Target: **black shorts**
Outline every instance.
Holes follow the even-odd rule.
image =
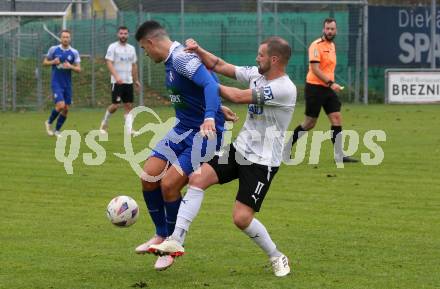
[[[334,112],[340,112],[341,107],[341,103],[337,95],[331,88],[320,85],[306,83],[305,88],[305,102],[306,106],[305,111],[305,115],[310,117],[318,118],[320,112],[322,106],[327,115]]]
[[[239,180],[239,187],[236,200],[252,208],[255,212],[259,211],[263,201],[269,189],[272,180],[277,172],[279,167],[270,167],[254,163],[248,161],[238,152],[236,150],[232,144],[229,147],[229,151],[227,158],[224,156],[220,157],[217,155],[207,163],[215,170],[220,184],[227,183],[238,178]]]
[[[122,102],[125,103],[133,103],[134,96],[133,95],[133,84],[119,84],[113,83],[112,85],[111,83],[112,95],[112,103],[114,104],[118,104]]]

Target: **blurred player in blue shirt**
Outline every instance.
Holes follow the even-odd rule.
[[[55,108],[53,109],[49,118],[45,123],[45,127],[48,135],[51,136],[55,135],[59,136],[61,128],[67,117],[68,109],[72,101],[72,93],[71,72],[72,70],[78,73],[81,71],[80,64],[80,57],[78,51],[70,46],[71,38],[70,30],[62,30],[60,37],[60,45],[50,47],[50,48],[43,62],[43,65],[52,66],[51,80],[51,86],[54,98]],[[52,129],[52,123],[58,118],[56,125],[55,132]]]
[[[213,157],[215,150],[220,149],[225,115],[228,121],[235,119],[235,113],[220,105],[219,86],[215,78],[202,63],[199,57],[194,53],[186,53],[180,43],[171,41],[165,29],[156,21],[146,21],[137,30],[136,39],[149,57],[156,63],[164,62],[165,66],[166,86],[170,95],[170,100],[175,109],[178,121],[163,140],[159,142],[144,165],[144,174],[142,181],[143,195],[151,217],[156,228],[156,235],[147,242],[142,244],[136,248],[136,253],[147,253],[150,245],[160,243],[173,232],[181,199],[180,191],[186,184],[190,175],[195,171],[205,155]],[[173,256],[163,256],[158,258],[155,265],[155,270],[163,270],[171,266],[174,260]]]

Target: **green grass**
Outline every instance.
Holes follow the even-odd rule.
[[[232,224],[231,211],[237,188],[237,182],[222,186],[215,186],[208,190],[200,215],[193,224],[186,243],[187,254],[168,270],[158,273],[152,269],[155,257],[134,255],[134,247],[148,238],[153,230],[142,199],[139,181],[127,162],[114,156],[114,152],[124,152],[122,134],[122,112],[111,118],[109,141],[102,144],[107,152],[107,159],[102,166],[85,166],[82,160],[82,153],[91,151],[84,143],[85,134],[99,125],[104,110],[72,110],[64,129],[76,129],[83,135],[80,157],[73,163],[74,175],[66,175],[62,164],[54,158],[55,139],[44,136],[43,123],[49,113],[0,113],[0,160],[1,228],[0,288],[120,288],[139,288],[139,282],[146,282],[146,288],[409,288],[440,288],[440,282],[440,143],[438,106],[392,106],[378,105],[362,106],[346,105],[343,110],[345,128],[356,130],[362,135],[369,129],[381,129],[387,133],[387,141],[379,144],[385,152],[384,162],[380,166],[348,165],[343,169],[337,169],[331,159],[329,141],[323,145],[320,163],[316,165],[283,166],[274,181],[258,217],[267,227],[280,250],[290,257],[294,274],[279,280],[272,275],[265,255]],[[140,205],[142,214],[136,225],[122,230],[111,225],[105,217],[106,204],[117,194],[132,195]],[[135,139],[135,152],[139,151],[152,135],[144,135]],[[330,125],[323,114],[315,130],[327,130]],[[296,109],[292,127],[302,120],[303,106]],[[170,108],[157,108],[163,119],[173,114]],[[245,107],[234,106],[244,120]],[[356,156],[369,151],[361,144]],[[135,127],[140,127],[147,118],[135,122]],[[234,133],[240,128],[240,124],[235,126]]]

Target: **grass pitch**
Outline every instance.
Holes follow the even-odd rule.
[[[173,267],[163,272],[155,272],[152,267],[156,257],[135,255],[133,248],[151,236],[153,228],[142,199],[139,180],[126,162],[112,154],[124,152],[122,130],[122,112],[111,117],[109,141],[100,143],[107,152],[106,161],[101,166],[86,166],[82,160],[82,154],[92,152],[84,143],[87,132],[98,127],[105,110],[72,110],[64,129],[77,129],[82,136],[80,155],[73,163],[74,173],[68,176],[54,155],[55,139],[45,136],[43,122],[49,113],[0,113],[0,191],[2,208],[0,227],[0,288],[94,288],[378,288],[440,288],[440,119],[438,106],[380,105],[361,106],[347,105],[343,107],[344,128],[357,130],[361,137],[369,129],[381,129],[387,133],[387,142],[378,142],[386,156],[379,167],[353,163],[339,170],[331,160],[331,145],[328,140],[322,147],[320,164],[308,165],[307,160],[298,166],[283,166],[275,178],[258,217],[267,227],[280,250],[290,257],[293,274],[280,280],[274,277],[265,255],[232,224],[231,213],[237,187],[237,182],[222,186],[217,185],[208,190],[200,213],[187,237],[185,256],[178,259]],[[112,226],[105,216],[106,207],[111,198],[120,194],[130,195],[138,201],[142,214],[136,225],[123,229]],[[152,135],[146,134],[134,139],[135,152],[140,151]],[[245,117],[245,106],[233,106],[242,118],[233,130],[235,136]],[[292,129],[302,120],[304,107],[298,106],[295,112]],[[329,130],[328,122],[323,114],[315,130]],[[157,108],[163,120],[172,115],[172,108]],[[361,143],[355,157],[370,151]],[[136,120],[135,128],[150,120],[144,116]]]

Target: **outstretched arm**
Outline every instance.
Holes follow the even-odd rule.
[[[210,70],[212,70],[218,73],[231,78],[236,78],[235,73],[235,66],[229,63],[202,48],[194,39],[187,39],[186,42],[186,46],[185,50],[188,52],[193,52],[197,54],[200,58],[205,66]]]
[[[249,89],[239,89],[234,87],[230,87],[222,85],[220,85],[220,94],[223,98],[235,103],[248,104],[264,104],[264,96],[263,92],[261,88]]]

